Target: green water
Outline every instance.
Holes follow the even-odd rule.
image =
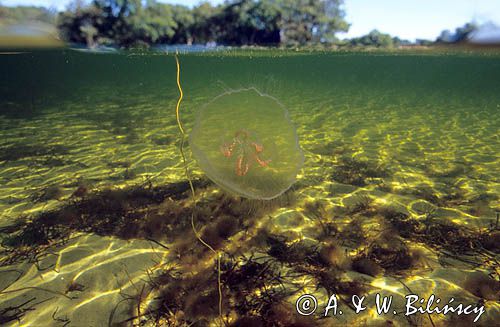
[[[198,200],[196,222],[203,238],[223,254],[222,275],[223,306],[226,322],[246,325],[262,316],[276,325],[299,323],[293,304],[301,293],[315,293],[322,304],[335,292],[350,300],[351,293],[373,297],[376,293],[394,295],[400,312],[404,309],[404,295],[412,292],[427,297],[432,293],[444,300],[452,296],[464,303],[484,303],[486,312],[478,322],[489,327],[500,314],[498,215],[500,208],[500,55],[467,53],[291,53],[275,51],[236,52],[180,55],[183,95],[180,114],[188,135],[201,106],[224,92],[252,87],[279,100],[288,109],[305,156],[304,166],[292,188],[275,201],[248,201],[225,193],[207,179],[186,148],[188,167],[194,180]],[[179,134],[174,111],[178,96],[174,55],[169,54],[95,54],[63,50],[0,54],[0,220],[2,243],[0,262],[0,321],[10,325],[105,326],[109,323],[221,325],[217,317],[217,280],[214,265],[216,257],[195,238],[189,222],[193,208],[179,150]],[[427,326],[470,322],[471,316],[436,315],[375,315],[373,306],[358,315],[344,305],[345,315],[319,320],[307,318],[306,325],[356,324],[375,325],[391,320],[397,325]]]

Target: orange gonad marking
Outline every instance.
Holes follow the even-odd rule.
[[[250,167],[249,163],[246,161],[244,156],[243,155],[239,155],[241,156],[238,156],[236,164],[236,174],[239,176],[245,176],[248,171]]]
[[[223,155],[228,158],[232,157],[236,153],[235,158],[236,156],[235,170],[237,176],[246,176],[251,167],[254,160],[260,167],[267,167],[272,160],[264,160],[259,156],[264,150],[263,145],[256,142],[249,142],[249,131],[241,130],[236,132],[234,137],[232,143],[227,143],[220,146],[220,150]]]

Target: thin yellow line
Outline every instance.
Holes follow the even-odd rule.
[[[175,57],[177,69],[177,74],[176,76],[177,84],[180,94],[177,102],[176,109],[176,113],[177,123],[181,133],[184,138],[185,134],[185,133],[180,120],[180,115],[179,111],[181,102],[183,98],[183,91],[180,82],[180,64],[178,58],[178,54],[176,53]]]
[[[184,152],[185,132],[182,125],[180,118],[180,105],[183,98],[183,93],[180,82],[180,65],[177,52],[175,56],[177,67],[177,83],[180,95],[177,102],[176,111],[177,124],[181,133],[181,139],[180,150],[185,170],[185,174],[190,186],[191,191],[194,204],[196,206],[197,199],[193,184],[188,169],[186,157]],[[192,226],[196,236],[200,241],[202,243],[215,253],[217,253],[213,248],[213,247],[208,244],[203,240],[202,240],[197,231],[194,224],[194,214],[192,214]]]
[[[220,265],[221,261],[221,257],[219,253],[211,246],[203,240],[196,229],[194,221],[194,212],[196,205],[197,200],[195,190],[189,172],[187,162],[184,151],[185,132],[180,119],[180,105],[182,101],[183,97],[183,93],[182,88],[180,82],[180,65],[178,57],[178,53],[176,52],[175,56],[177,71],[176,79],[179,92],[179,96],[176,107],[176,117],[178,126],[181,133],[181,138],[180,151],[182,158],[185,170],[185,174],[190,186],[193,202],[193,210],[191,214],[191,225],[194,233],[196,237],[200,242],[214,253],[217,257],[217,279],[218,283],[219,303],[219,317],[226,326],[226,323],[222,315],[222,296],[221,273],[221,269]]]

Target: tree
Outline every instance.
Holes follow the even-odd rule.
[[[214,7],[208,2],[203,2],[193,8],[192,12],[193,16],[193,25],[192,23],[188,30],[191,38],[194,43],[205,43],[209,41],[213,41],[217,39],[219,29],[216,25],[214,17],[220,13],[222,6]]]
[[[416,39],[415,42],[416,45],[425,46],[429,46],[433,44],[433,42],[429,40],[423,39]]]
[[[217,40],[222,43],[233,45],[256,44],[278,44],[280,40],[279,37],[279,22],[280,18],[279,11],[275,3],[268,1],[240,0],[239,1],[227,2],[220,12],[211,17],[212,25],[216,26]]]
[[[74,11],[68,10],[60,14],[58,26],[65,39],[71,42],[88,43],[97,37],[98,43],[106,43],[110,40],[123,47],[142,45],[148,46],[159,41],[167,42],[174,37],[176,24],[173,17],[174,13],[171,5],[161,4],[153,0],[149,0],[143,4],[141,0],[95,0],[92,4],[83,7],[71,5]]]
[[[85,43],[88,45],[94,45],[96,41],[99,43],[103,43],[104,36],[100,32],[98,28],[102,21],[103,13],[102,11],[94,6],[74,7],[76,11],[67,11],[60,13],[57,20],[57,24],[61,37],[68,42],[81,43]],[[91,27],[95,30],[90,35]]]
[[[335,32],[348,30],[348,26],[343,17],[342,0],[227,0],[223,5],[213,6],[207,1],[191,9],[185,6],[159,3],[154,0],[94,0],[86,6],[82,0],[74,0],[59,17],[58,24],[61,34],[68,41],[88,44],[108,42],[110,40],[121,47],[131,47],[141,44],[148,45],[160,43],[176,44],[181,43],[204,43],[212,41],[230,45],[256,45],[285,44],[304,45],[312,43],[322,43],[336,41]]]
[[[477,31],[478,27],[475,23],[467,23],[463,26],[455,28],[455,33],[452,33],[448,30],[443,30],[440,35],[436,40],[437,43],[456,43],[463,42],[467,41],[470,36],[473,32]]]
[[[409,40],[403,39],[400,38],[396,36],[397,37],[392,37],[393,45],[397,47],[400,46],[406,46],[411,45],[411,42]]]
[[[174,7],[170,5],[157,3],[157,1],[149,0],[146,5],[135,17],[133,28],[134,30],[139,31],[139,39],[150,44],[157,43],[162,41],[165,43],[171,41],[176,33],[177,24],[175,20],[175,12]]]
[[[119,44],[119,45],[128,47],[138,43],[142,43],[146,33],[141,25],[140,18],[142,15],[142,4],[140,0],[94,0],[93,5],[102,15],[96,23],[100,35],[113,40]]]
[[[458,27],[455,31],[455,42],[460,42],[467,41],[469,37],[472,33],[478,29],[478,26],[474,23],[467,23],[462,27]]]
[[[194,18],[193,11],[188,8],[188,7],[180,5],[176,5],[172,7],[172,16],[175,23],[173,27],[174,34],[169,38],[161,39],[162,43],[186,44],[190,44],[194,41],[191,33],[191,27],[194,23]]]
[[[71,3],[70,1],[66,7],[66,11],[73,12],[75,12],[81,10],[86,7],[85,0],[72,0]]]
[[[7,7],[0,5],[0,25],[5,24],[20,24],[25,23],[28,21],[36,21],[45,23],[53,25],[56,19],[56,14],[55,9],[51,8],[48,9],[43,7],[27,6]]]
[[[331,42],[336,40],[335,33],[348,30],[349,26],[344,19],[345,14],[341,7],[344,2],[341,0],[279,0],[282,11],[281,33],[282,43],[294,45],[301,44]]]
[[[86,39],[87,47],[92,48],[95,46],[95,37],[97,34],[97,29],[93,26],[89,24],[81,26],[80,25],[80,30],[82,34],[85,38]]]
[[[382,33],[375,29],[366,35],[356,38],[351,39],[350,44],[356,46],[365,46],[382,47],[389,48],[394,46],[394,41],[390,35]]]
[[[449,43],[454,42],[454,35],[449,31],[451,30],[443,30],[440,35],[436,40],[436,42],[441,43]]]

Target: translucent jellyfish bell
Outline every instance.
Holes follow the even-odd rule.
[[[272,199],[285,192],[295,181],[297,175],[303,164],[303,154],[298,142],[296,131],[288,116],[287,110],[275,98],[261,93],[254,88],[250,88],[228,92],[218,96],[202,108],[199,112],[189,140],[193,154],[199,165],[209,178],[226,190],[244,197],[256,199]]]

